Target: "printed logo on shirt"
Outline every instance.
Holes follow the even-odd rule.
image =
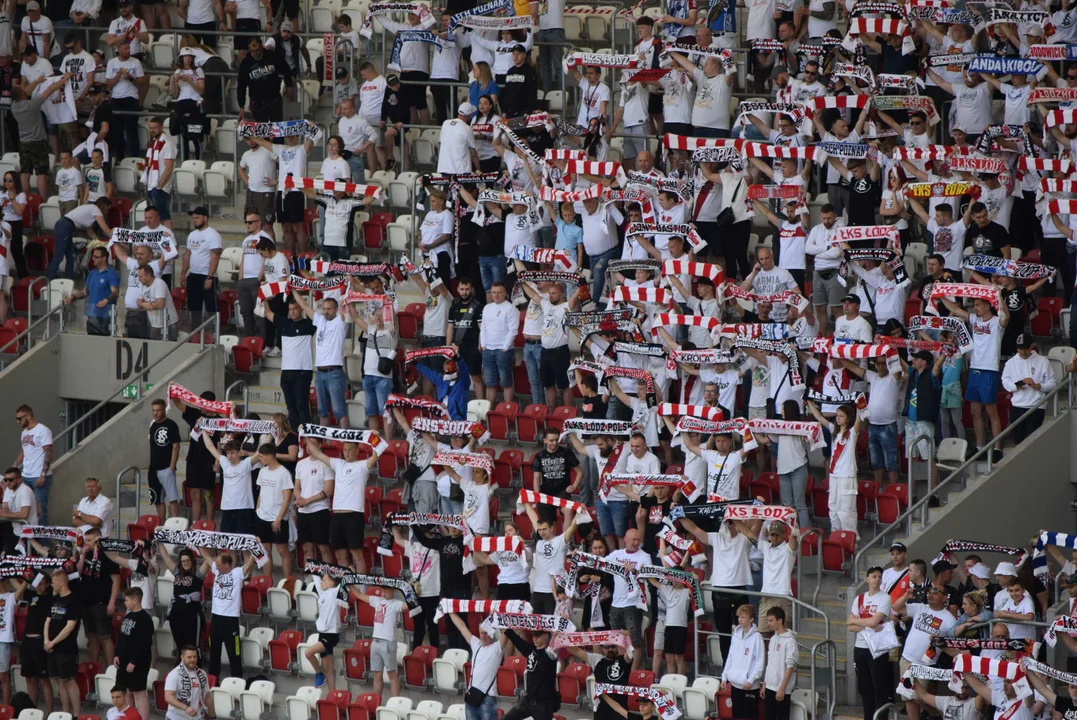
[[[608,677],[611,681],[615,681],[621,678],[622,674],[622,669],[619,663],[612,663],[608,669],[607,673]]]
[[[916,629],[931,635],[937,635],[942,625],[942,619],[926,612],[918,615],[914,625]]]
[[[219,573],[215,578],[214,587],[214,598],[221,600],[228,600],[232,599],[235,589],[235,584],[231,573]]]
[[[160,427],[155,431],[153,440],[155,445],[159,447],[164,447],[169,444],[168,439],[169,434],[167,427]]]

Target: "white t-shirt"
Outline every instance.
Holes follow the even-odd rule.
[[[897,377],[894,373],[889,373],[884,377],[870,370],[865,374],[869,384],[868,404],[867,409],[869,422],[873,425],[889,425],[896,422],[899,415],[898,401],[902,386]]]
[[[155,277],[152,283],[147,286],[139,282],[139,298],[145,302],[154,302],[160,300],[164,300],[164,305],[157,309],[147,310],[147,316],[151,327],[159,329],[176,322],[178,318],[174,303],[167,285],[160,277]]]
[[[448,208],[439,213],[432,210],[427,213],[420,227],[421,243],[425,256],[432,259],[439,253],[452,253],[453,246],[451,242],[444,243],[431,250],[428,246],[443,235],[453,236],[454,224],[453,213]]]
[[[251,509],[255,508],[252,486],[252,469],[258,462],[249,457],[243,458],[233,466],[227,458],[222,456],[220,464],[223,478],[223,484],[221,502],[221,511]]]
[[[733,450],[723,457],[716,450],[702,449],[701,455],[707,463],[707,488],[708,496],[715,495],[730,500],[739,499],[739,481],[741,473],[742,458],[740,452]]]
[[[615,574],[612,602],[612,608],[627,608],[636,607],[639,596],[639,588],[637,583],[630,583]],[[620,563],[627,561],[632,567],[637,568],[643,565],[652,564],[652,557],[641,549],[631,553],[622,548],[614,551],[607,556],[608,561]]]
[[[419,597],[440,597],[440,553],[436,550],[424,546],[416,541],[410,541],[406,547],[405,551],[410,560],[409,564],[412,579],[420,579]]]
[[[126,60],[122,60],[117,56],[108,61],[106,68],[106,80],[111,80],[119,75],[121,69],[127,69],[128,76],[118,81],[112,88],[112,99],[138,98],[138,89],[132,80],[144,77],[145,73],[141,62],[132,56]]]
[[[833,465],[830,473],[830,477],[855,479],[857,475],[856,448],[858,433],[851,428],[846,434],[834,432],[833,439],[833,453],[839,453],[839,446],[841,450],[836,460],[832,459]]]
[[[141,41],[137,38],[137,34],[143,32],[146,28],[142,20],[132,14],[131,18],[127,19],[122,16],[118,17],[112,21],[109,27],[108,34],[116,36],[125,34],[134,27],[133,36],[130,42],[130,51],[133,55],[143,52],[143,47]]]
[[[187,243],[187,248],[191,253],[188,267],[191,274],[208,275],[212,252],[222,248],[222,240],[220,234],[212,228],[206,227],[201,230],[193,230],[188,234]]]
[[[204,71],[196,66],[191,69],[177,69],[173,74],[179,78],[185,78],[191,82],[184,82],[182,79],[178,81],[178,92],[177,101],[188,100],[193,100],[200,102],[203,96],[198,91],[196,87],[198,81],[205,79]]]
[[[752,585],[752,577],[749,559],[749,550],[750,542],[747,536],[741,533],[732,537],[728,528],[724,527],[721,532],[708,532],[708,540],[713,552],[710,583],[716,587],[736,587]]]
[[[952,83],[956,113],[956,123],[962,125],[970,135],[979,135],[992,120],[992,87],[985,82],[971,88],[959,81]]]
[[[195,708],[199,713],[198,718],[205,717],[204,694],[209,688],[202,688],[198,679],[198,673],[193,671],[186,671],[176,667],[168,674],[164,686],[166,691],[179,692],[181,688],[181,677],[185,674],[190,678],[189,697],[184,698],[189,707]],[[190,720],[190,716],[170,705],[167,710],[166,715],[167,720]]]
[[[316,338],[316,356],[315,363],[316,367],[342,367],[344,363],[343,357],[346,332],[345,324],[339,314],[330,321],[323,315],[317,313],[313,319],[313,323],[317,329]]]
[[[212,597],[212,614],[224,617],[239,617],[241,606],[241,593],[244,582],[244,572],[242,567],[233,567],[229,573],[223,574],[219,569],[218,564],[214,561],[211,568],[214,578]]]
[[[296,478],[300,484],[300,495],[304,498],[313,497],[324,491],[326,482],[335,478],[334,473],[332,469],[320,461],[308,456],[299,461],[296,467]],[[297,508],[299,514],[308,514],[330,509],[330,501],[327,497],[314,502]]]
[[[378,597],[370,597],[370,603],[375,612],[372,637],[378,639],[389,641],[395,640],[395,632],[405,605],[403,601],[396,599],[386,599]]]
[[[1000,359],[1001,343],[1004,330],[1000,325],[999,316],[995,315],[986,321],[982,320],[974,314],[970,314],[968,322],[972,334],[973,346],[970,354],[969,367],[973,370],[981,370],[1000,371]]]
[[[943,255],[944,259],[944,267],[949,270],[956,271],[961,269],[963,260],[962,256],[965,242],[965,237],[967,229],[963,221],[959,219],[944,227],[939,225],[933,217],[927,224],[927,228],[934,236],[934,248],[936,253]]]
[[[493,492],[493,486],[488,482],[482,485],[477,484],[472,480],[463,476],[459,484],[465,494],[464,501],[464,513],[468,514],[467,523],[474,535],[487,535],[490,530],[490,523],[489,500]]]
[[[12,528],[17,536],[24,524],[36,525],[38,521],[38,513],[36,500],[32,488],[23,481],[16,490],[5,489],[3,496],[3,502],[8,505],[8,511],[17,512],[29,506],[30,511],[25,523],[12,520]]]
[[[281,464],[277,469],[262,468],[258,475],[257,482],[260,489],[256,514],[259,519],[268,522],[276,521],[284,500],[284,491],[293,489],[294,485],[292,477],[288,470]]]
[[[533,589],[535,593],[552,594],[547,579],[559,573],[564,572],[564,565],[566,546],[564,535],[557,535],[551,540],[536,539],[534,559],[537,581]]]
[[[661,586],[657,589],[660,600],[665,605],[665,627],[687,628],[689,608],[691,599],[691,591],[682,585],[678,584],[673,586]]]
[[[319,583],[315,588],[318,595],[318,616],[316,622],[316,629],[318,633],[327,634],[338,634],[340,629],[340,609],[348,605],[340,599],[341,587],[333,587],[323,590]]]
[[[437,169],[438,173],[451,174],[459,174],[471,172],[472,168],[471,154],[476,148],[474,135],[468,122],[458,118],[454,118],[443,123],[440,136],[440,149]]]
[[[796,554],[787,542],[782,542],[775,546],[765,539],[761,538],[758,548],[763,557],[763,581],[761,593],[778,596],[792,596],[791,576]]]
[[[112,526],[111,518],[113,508],[111,500],[102,494],[98,494],[92,501],[88,496],[81,499],[78,506],[78,510],[80,514],[93,516],[99,518],[102,522],[100,529],[103,537],[110,537]],[[92,525],[86,524],[79,526],[79,530],[85,533],[91,529]]]
[[[257,148],[246,151],[241,158],[240,165],[248,174],[248,189],[253,192],[271,192],[275,191],[276,163],[276,156],[266,148],[259,146]]]
[[[525,555],[508,552],[492,552],[490,556],[497,564],[499,569],[498,584],[525,584],[529,582],[530,566]]]
[[[922,604],[914,618],[907,637],[902,657],[912,663],[934,665],[938,658],[930,659],[929,663],[924,656],[930,645],[931,638],[937,636],[944,637],[952,635],[953,630],[957,623],[956,619],[947,609],[933,610],[926,604]]]
[[[277,190],[282,193],[299,192],[298,190],[285,188],[285,181],[289,175],[298,178],[304,177],[306,173],[307,157],[305,143],[301,142],[293,146],[283,145],[274,145],[273,154],[279,165]]]
[[[995,606],[995,612],[1004,611],[1019,614],[1035,614],[1035,607],[1030,593],[1026,591],[1019,603],[1014,603],[1008,592],[1002,604]],[[1008,622],[1006,624],[1011,639],[1035,639],[1035,627]]]
[[[725,75],[719,74],[712,78],[708,78],[703,71],[697,69],[693,74],[693,79],[697,89],[692,114],[692,124],[697,127],[728,130],[730,126],[729,108],[732,95],[732,86],[727,83]]]
[[[658,82],[663,91],[663,118],[666,123],[691,123],[692,107],[694,103],[694,86],[691,79],[687,73],[675,69],[666,75]]]
[[[20,437],[21,447],[23,454],[22,475],[25,480],[35,479],[41,476],[45,461],[45,447],[53,445],[53,435],[50,429],[39,422],[34,428],[23,430]]]
[[[602,103],[609,101],[610,97],[609,87],[601,81],[593,85],[586,79],[579,80],[580,104],[577,122],[579,126],[586,128],[591,120],[599,117]]]
[[[60,44],[57,40],[52,22],[48,17],[43,15],[35,22],[31,22],[30,16],[24,16],[21,21],[20,28],[23,33],[27,35],[37,49],[39,56],[44,57],[54,56],[60,54]],[[50,52],[46,54],[45,36],[51,36]]]
[[[247,236],[242,243],[242,251],[243,255],[241,271],[241,279],[251,279],[258,278],[262,270],[265,260],[258,252],[256,248],[259,241],[263,238],[272,239],[265,231],[259,231],[259,233]]]
[[[368,142],[376,141],[377,133],[371,125],[369,121],[357,113],[350,118],[342,117],[338,120],[338,131],[346,149],[354,152]]]
[[[892,608],[890,596],[881,590],[874,594],[863,593],[852,600],[850,610],[851,614],[861,619],[867,619],[878,613],[882,613],[888,619]],[[875,632],[871,629],[864,629],[856,633],[855,648],[868,648],[867,641],[864,637],[864,633]]]
[[[358,114],[372,124],[380,123],[382,103],[385,96],[386,82],[383,76],[379,75],[370,81],[365,81],[360,85],[358,96],[359,101]]]
[[[60,74],[71,74],[70,81],[72,92],[77,99],[85,88],[85,84],[89,81],[95,66],[95,60],[91,54],[84,50],[80,53],[66,55],[61,63]]]
[[[347,510],[360,513],[365,512],[365,492],[369,471],[366,460],[360,460],[350,463],[342,458],[331,458],[330,466],[335,476],[335,480],[332,509],[336,511]]]

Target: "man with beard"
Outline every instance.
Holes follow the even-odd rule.
[[[250,106],[252,119],[258,122],[276,122],[284,120],[282,92],[280,84],[282,79],[286,88],[284,94],[290,102],[294,100],[294,84],[293,73],[287,63],[281,60],[282,53],[266,52],[260,37],[251,37],[248,44],[249,52],[242,60],[238,69],[239,83],[237,89],[238,104],[241,109],[239,116],[241,122],[244,118],[244,108],[249,91],[251,101]]]
[[[560,706],[556,683],[557,665],[557,654],[548,649],[550,633],[546,631],[533,631],[534,644],[530,643],[522,638],[512,629],[506,629],[504,634],[527,660],[523,696],[517,704],[504,714],[502,720],[523,720],[529,716],[534,720],[552,720],[553,714]]]
[[[569,654],[574,656],[592,668],[595,682],[599,684],[628,685],[628,679],[632,669],[632,663],[625,657],[624,652],[619,646],[612,644],[599,645],[600,653],[588,652],[581,648],[575,647],[566,648]],[[594,713],[595,720],[616,720],[617,714],[611,705],[600,702]],[[616,694],[607,696],[623,705],[627,705],[627,699],[625,695]]]
[[[609,548],[616,549],[623,546],[627,523],[625,516],[627,497],[615,489],[610,491],[606,499],[596,498],[599,530],[605,538]],[[623,444],[610,435],[595,435],[590,443],[586,444],[574,433],[568,436],[577,453],[588,456],[595,462],[600,478],[604,473],[617,471],[618,467],[623,467],[621,460],[624,448]]]
[[[931,694],[918,683],[914,684],[913,688],[919,701],[927,707],[936,709],[944,720],[975,720],[983,717],[987,704],[983,698],[972,694],[967,681],[962,680],[960,692],[952,696],[939,696]],[[1030,680],[1034,677],[1030,675]]]
[[[196,325],[201,322],[203,309],[208,313],[217,313],[216,281],[218,264],[222,253],[222,240],[220,234],[208,224],[209,211],[201,206],[189,212],[193,228],[188,236],[181,268],[181,277],[186,278],[187,298],[187,306],[192,315],[192,322]]]
[[[479,338],[481,323],[482,304],[474,294],[474,283],[470,278],[460,277],[457,284],[458,297],[450,307],[446,335],[446,345],[456,345],[460,357],[468,368],[476,397],[480,398],[485,396],[485,386],[483,382],[482,371],[481,352],[479,348]]]

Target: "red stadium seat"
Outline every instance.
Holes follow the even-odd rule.
[[[196,530],[200,530],[215,531],[216,527],[215,522],[211,520],[197,520],[192,525],[192,529]]]
[[[864,508],[864,515],[861,519],[869,519],[876,516],[876,500],[880,492],[880,488],[878,483],[872,480],[860,480],[858,483],[858,513],[859,511],[860,498],[863,498]]]
[[[879,496],[886,495],[891,495],[897,498],[902,508],[907,509],[909,503],[908,498],[909,488],[907,483],[896,483],[887,486],[879,492]]]
[[[573,407],[560,406],[555,408],[551,414],[547,417],[546,423],[546,427],[562,432],[565,420],[577,417],[577,409]]]
[[[567,666],[563,672],[557,674],[557,681],[558,689],[563,704],[581,705],[581,699],[587,689],[587,680],[591,673],[591,668],[585,664],[576,662]]]
[[[502,665],[498,668],[496,684],[496,696],[510,700],[516,698],[523,686],[523,679],[527,664],[526,659],[521,656],[510,656],[505,659]]]
[[[372,641],[368,639],[358,639],[353,646],[344,650],[345,675],[349,682],[364,682],[367,678],[367,673],[370,663],[370,648]]]
[[[518,438],[520,443],[533,443],[539,439],[546,423],[548,411],[547,406],[538,404],[529,404],[517,419]]]
[[[347,712],[347,720],[374,720],[376,713],[376,709],[382,704],[382,699],[380,695],[372,693],[364,693],[357,695],[354,701],[348,705]]]
[[[157,514],[140,516],[135,523],[130,523],[127,527],[130,541],[136,542],[140,540],[147,542],[152,535],[155,529],[161,522]]]
[[[851,531],[832,531],[827,539],[823,540],[822,547],[823,571],[828,573],[845,574],[845,562],[855,554],[856,534]]]
[[[748,487],[748,497],[753,499],[758,498],[762,498],[765,504],[774,504],[776,496],[769,484],[759,482],[751,482]]]
[[[432,676],[433,661],[438,657],[438,650],[432,646],[422,645],[415,648],[412,652],[404,658],[405,678],[405,685],[418,689],[425,689],[429,683]]]
[[[278,638],[269,642],[271,672],[278,672],[291,673],[296,667],[296,654],[298,645],[303,641],[304,633],[294,630],[284,630],[279,634]]]
[[[351,702],[351,697],[350,692],[343,690],[336,690],[328,693],[327,697],[318,701],[316,707],[318,720],[345,720],[348,706]]]
[[[505,441],[515,438],[517,417],[519,413],[519,405],[514,402],[503,401],[487,413],[486,426],[491,435],[491,439]]]
[[[878,521],[884,525],[889,525],[895,523],[902,513],[902,506],[899,498],[892,494],[888,494],[884,492],[879,495],[876,499],[876,505]]]
[[[246,615],[261,615],[265,605],[268,591],[273,585],[272,578],[259,575],[251,578],[244,586],[241,593],[242,605],[242,613]]]

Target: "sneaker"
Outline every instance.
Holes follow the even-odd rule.
[[[992,462],[996,463],[1000,462],[1003,456],[1003,451],[997,448],[992,450]]]
[[[263,355],[267,357],[277,357],[281,355],[281,350],[275,347],[273,347],[263,352]]]
[[[941,503],[939,498],[937,495],[930,497],[928,504],[928,508],[937,508],[941,507]]]
[[[385,167],[386,171],[391,171],[395,169],[396,163],[395,158],[386,160]]]
[[[315,687],[320,688],[325,684],[326,679],[324,673],[317,673],[315,677]]]

